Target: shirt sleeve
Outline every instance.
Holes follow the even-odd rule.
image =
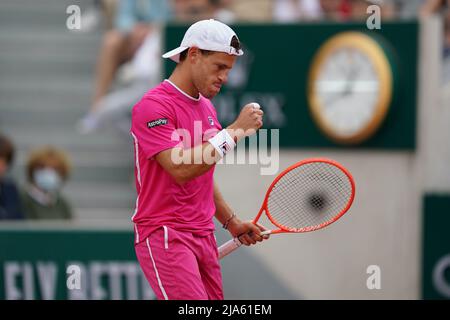
[[[176,128],[176,116],[166,107],[159,102],[151,99],[145,99],[133,108],[131,132],[135,141],[144,153],[147,158],[150,159],[160,152],[169,149],[176,147],[182,147],[181,139]]]

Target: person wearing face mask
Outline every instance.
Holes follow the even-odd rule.
[[[0,134],[0,220],[11,219],[24,219],[20,201],[19,193],[15,183],[7,176],[8,170],[12,164],[14,156],[14,147],[11,141],[6,137]]]
[[[27,177],[29,183],[23,195],[22,200],[25,214],[28,219],[72,219],[72,210],[70,205],[60,192],[64,182],[67,180],[70,170],[70,164],[67,155],[62,151],[53,147],[43,147],[32,152],[28,158],[27,167]]]

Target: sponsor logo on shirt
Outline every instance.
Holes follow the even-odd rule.
[[[213,116],[208,116],[208,119],[211,126],[214,126],[214,121],[212,117]]]
[[[166,118],[162,118],[158,119],[151,121],[147,123],[147,127],[150,128],[156,127],[162,125],[166,125],[168,123],[168,119]]]

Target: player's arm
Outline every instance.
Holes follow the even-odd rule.
[[[213,146],[208,141],[202,145],[196,146],[195,148],[185,149],[178,147],[162,151],[155,156],[155,158],[162,167],[175,179],[177,183],[182,184],[205,173],[221,158]]]
[[[221,136],[216,136],[208,142],[189,149],[184,149],[177,147],[162,151],[154,157],[158,162],[178,183],[182,184],[203,174],[208,171],[211,167],[223,157],[219,147]],[[246,136],[253,134],[262,126],[262,119],[263,111],[258,108],[254,108],[253,104],[248,104],[242,110],[235,122],[225,129],[229,139],[232,139],[231,144],[235,145],[238,141]],[[221,131],[217,134],[223,136],[225,133]]]
[[[233,211],[225,201],[221,193],[220,192],[216,183],[214,183],[214,200],[216,208],[215,218],[221,223],[223,227],[227,229],[233,237],[239,237],[239,240],[245,245],[249,245],[254,244],[263,240],[263,237],[259,234],[266,229],[262,226],[253,224],[251,221],[242,221],[235,215]]]

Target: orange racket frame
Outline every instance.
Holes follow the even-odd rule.
[[[355,196],[355,183],[353,178],[349,171],[346,168],[336,161],[326,158],[310,158],[298,162],[283,170],[275,179],[269,187],[265,195],[265,197],[261,207],[258,213],[252,222],[256,225],[264,210],[266,215],[273,225],[280,229],[268,230],[261,233],[263,235],[285,233],[301,233],[314,231],[325,227],[331,224],[340,218],[348,211],[352,204]],[[315,163],[316,162],[326,163],[336,167],[346,175],[351,185],[351,193],[348,202],[342,211],[331,219],[319,225],[300,228],[291,228],[278,223],[271,215],[267,207],[268,199],[271,192],[274,187],[281,178],[289,172],[298,167],[311,163]],[[230,240],[224,244],[219,248],[219,259],[220,259],[227,255],[242,245],[242,244],[237,237]]]

